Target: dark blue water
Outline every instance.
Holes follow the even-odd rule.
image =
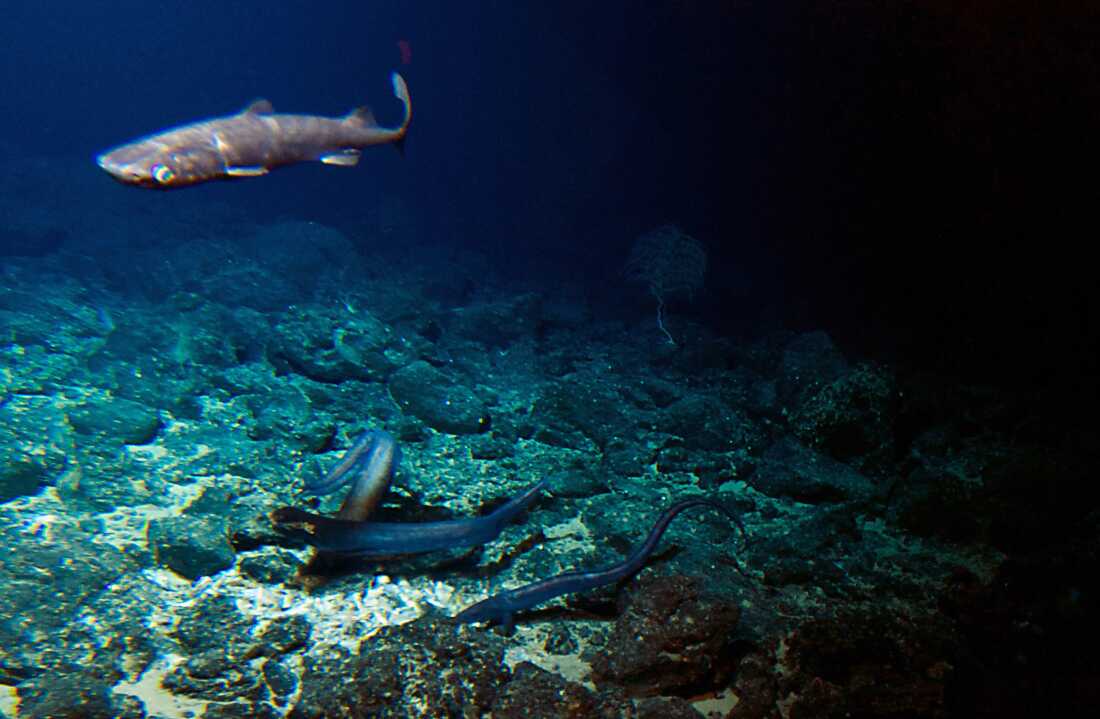
[[[290,2],[274,7],[244,3],[156,6],[145,3],[17,8],[5,27],[3,116],[18,133],[17,151],[86,159],[108,146],[173,124],[236,111],[254,97],[268,97],[278,110],[336,115],[368,102],[381,120],[398,116],[388,85],[389,70],[400,69],[410,82],[417,115],[405,162],[387,152],[375,152],[359,173],[331,173],[320,167],[301,168],[256,186],[203,188],[203,194],[268,211],[273,203],[288,214],[349,214],[388,193],[404,197],[435,234],[453,242],[572,255],[579,247],[627,246],[635,234],[687,211],[701,224],[719,212],[732,217],[748,201],[736,199],[754,182],[722,161],[737,146],[756,152],[761,120],[738,112],[737,127],[724,127],[730,91],[740,84],[734,45],[707,21],[668,10],[637,17],[624,9],[536,8],[496,2],[463,9],[448,3],[330,3],[319,9],[314,4]],[[403,67],[398,41],[408,42],[411,63]],[[673,34],[663,27],[668,18],[683,27]]]
[[[696,309],[722,330],[744,331],[776,317],[805,326],[831,325],[868,351],[893,351],[937,361],[927,344],[972,340],[993,353],[1014,354],[1003,340],[1017,315],[1073,356],[1075,368],[1088,361],[1064,339],[1082,332],[1081,320],[1037,314],[1033,306],[1053,290],[1055,306],[1094,305],[1080,294],[1081,274],[1062,260],[1077,222],[1086,220],[1091,184],[1074,180],[1096,148],[1082,109],[1092,78],[1076,47],[1087,53],[1089,24],[1054,15],[1034,23],[1021,10],[984,18],[979,10],[953,20],[935,10],[834,13],[813,3],[589,4],[441,3],[190,3],[180,6],[122,1],[118,3],[8,3],[0,52],[0,148],[18,160],[49,157],[51,178],[77,197],[125,195],[80,172],[98,150],[166,126],[235,111],[255,97],[268,97],[278,110],[338,114],[368,102],[382,119],[396,117],[386,78],[394,67],[407,74],[418,113],[405,160],[378,150],[354,173],[306,166],[254,183],[204,188],[194,193],[264,214],[274,211],[334,222],[376,205],[385,195],[400,196],[436,241],[458,248],[484,247],[519,271],[560,272],[600,286],[637,235],[664,222],[677,221],[709,243],[716,278]],[[1032,253],[1036,237],[1046,233],[1060,251]],[[129,197],[118,202],[146,203],[198,201]],[[1037,33],[1034,43],[1013,40],[1022,27]],[[412,61],[402,66],[398,41],[407,41]],[[1057,31],[1066,39],[1057,49],[1044,42]],[[1030,355],[1017,369],[1051,362]],[[984,357],[964,371],[989,370]]]

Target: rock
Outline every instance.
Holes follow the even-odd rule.
[[[895,452],[894,439],[897,415],[897,383],[892,371],[880,366],[864,364],[822,388],[793,409],[789,421],[794,434],[803,442],[839,460],[850,463],[873,476],[887,475],[893,465]]]
[[[598,686],[613,685],[622,687],[629,696],[650,696],[702,691],[723,685],[731,672],[733,661],[727,648],[741,615],[740,608],[731,602],[704,594],[698,581],[682,576],[643,579],[630,598],[628,608],[617,621],[605,648],[592,659],[592,676]]]
[[[318,382],[335,383],[350,379],[380,381],[397,368],[390,356],[392,332],[388,326],[364,311],[351,318],[326,314],[303,308],[295,308],[286,314],[276,327],[272,345],[271,360],[278,369],[300,374]]]
[[[489,633],[478,631],[455,632],[452,625],[444,625],[436,621],[423,620],[404,625],[387,627],[363,641],[359,652],[331,651],[304,657],[301,678],[301,689],[288,716],[292,719],[321,719],[329,717],[486,716],[499,688],[507,677],[501,641]]]
[[[782,695],[794,698],[789,706],[790,716],[933,717],[950,716],[948,687],[956,672],[959,640],[953,627],[940,617],[899,617],[891,611],[849,609],[834,617],[811,620],[804,623],[786,639],[786,649],[782,658]]]
[[[161,421],[158,413],[142,404],[128,399],[115,397],[98,399],[84,404],[70,411],[68,417],[70,423],[79,434],[104,436],[126,444],[147,444],[155,438],[161,426]]]
[[[148,541],[159,564],[190,580],[215,574],[233,566],[235,559],[235,553],[227,538],[225,520],[212,516],[179,516],[150,521],[148,532]]]
[[[777,388],[781,399],[788,406],[799,404],[802,398],[813,394],[825,385],[842,377],[848,370],[848,365],[843,356],[827,334],[821,330],[798,335],[789,341],[783,348],[778,370],[778,381]]]
[[[457,308],[450,314],[448,326],[455,336],[476,341],[488,349],[506,348],[521,338],[535,336],[541,317],[541,297],[533,293],[528,293],[497,302],[478,304]]]
[[[756,470],[748,479],[748,483],[757,490],[773,497],[787,497],[800,502],[813,504],[871,498],[876,492],[874,485],[857,471],[846,465],[800,444],[795,440],[788,437],[778,441],[768,448],[758,462]]]
[[[538,426],[534,438],[546,444],[582,450],[603,449],[616,437],[632,438],[637,431],[633,408],[627,405],[619,388],[594,378],[578,377],[572,380],[548,383],[540,392],[531,412],[532,419]]]
[[[593,692],[581,685],[567,680],[559,675],[550,673],[529,662],[522,662],[516,666],[513,677],[498,695],[492,706],[492,716],[496,719],[525,719],[535,716],[546,719],[584,719],[590,717],[605,717],[609,719],[633,715],[628,701],[621,697],[605,696]]]
[[[696,394],[684,397],[667,408],[657,423],[661,430],[680,437],[686,449],[727,452],[737,448],[752,448],[758,443],[758,433],[749,420],[721,402],[708,396]]]
[[[389,389],[391,396],[404,412],[417,418],[433,429],[452,434],[476,434],[489,430],[491,425],[489,409],[470,388],[456,382],[424,361],[416,361],[400,369],[390,378]]]

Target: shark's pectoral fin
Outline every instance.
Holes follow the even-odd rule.
[[[343,166],[356,166],[360,157],[360,150],[350,149],[321,156],[320,161],[325,164]]]
[[[269,171],[268,167],[261,166],[253,166],[251,167],[226,167],[226,174],[231,177],[252,177],[266,175]]]

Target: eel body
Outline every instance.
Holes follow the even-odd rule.
[[[624,561],[609,567],[597,570],[568,572],[514,589],[501,592],[466,608],[454,618],[459,622],[497,622],[510,630],[514,623],[514,614],[556,597],[567,594],[586,591],[626,579],[641,569],[645,562],[655,549],[668,526],[675,517],[685,510],[700,506],[708,506],[728,515],[744,535],[745,531],[739,519],[722,505],[707,499],[689,499],[674,504],[662,513],[646,538]]]
[[[394,473],[401,460],[401,451],[392,435],[382,430],[368,430],[361,435],[340,461],[329,473],[319,480],[307,481],[305,489],[314,494],[329,494],[350,482],[352,486],[336,516],[341,519],[352,520],[365,520],[391,485]]]
[[[477,546],[494,540],[507,524],[533,503],[548,484],[548,480],[542,480],[509,500],[487,515],[473,518],[417,523],[373,522],[326,517],[290,507],[281,508],[272,513],[271,519],[285,535],[296,538],[325,552],[368,559],[379,559],[458,548]]]

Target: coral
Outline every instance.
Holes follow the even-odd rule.
[[[658,326],[672,345],[675,341],[664,325],[664,307],[669,296],[675,294],[687,294],[689,298],[702,286],[707,264],[707,254],[701,243],[673,224],[667,224],[645,233],[636,240],[631,250],[625,269],[626,277],[645,283],[658,302],[657,313]]]

